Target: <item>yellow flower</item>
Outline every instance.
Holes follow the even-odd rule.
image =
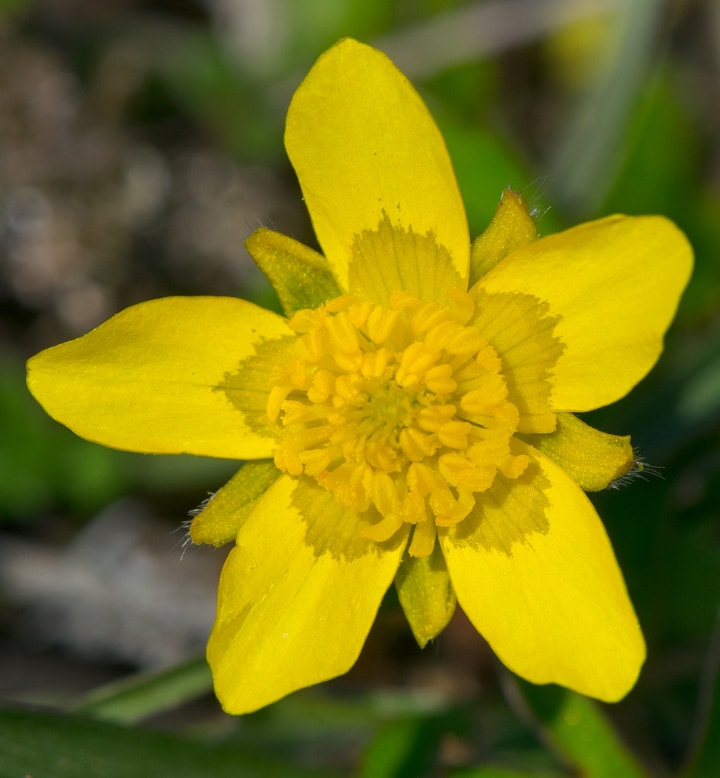
[[[187,297],[153,300],[125,310],[83,338],[44,351],[29,362],[29,388],[51,415],[84,437],[106,445],[140,452],[197,454],[251,461],[212,498],[190,527],[194,542],[235,543],[221,575],[216,621],[207,649],[218,696],[228,712],[249,712],[303,687],[340,675],[353,666],[388,586],[394,581],[410,626],[421,646],[445,628],[457,601],[508,668],[535,683],[554,682],[609,702],[625,695],[635,682],[645,655],[643,638],[607,536],[583,489],[601,489],[633,467],[630,439],[601,434],[570,414],[606,405],[625,395],[654,365],[691,269],[691,251],[683,235],[665,218],[612,216],[540,240],[519,196],[507,191],[489,228],[471,246],[465,214],[446,148],[428,111],[409,83],[381,52],[347,39],[322,55],[294,96],[287,116],[286,146],[302,188],[324,256],[270,230],[257,230],[247,248],[278,289],[287,319],[236,298]]]

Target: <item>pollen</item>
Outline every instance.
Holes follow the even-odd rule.
[[[529,464],[526,456],[512,454],[510,442],[517,430],[520,414],[509,398],[500,358],[473,323],[476,308],[471,296],[453,289],[446,304],[419,300],[405,292],[392,294],[389,307],[370,304],[346,294],[316,309],[298,311],[288,323],[298,337],[291,360],[275,369],[267,407],[268,419],[279,427],[275,466],[292,476],[307,476],[332,493],[338,504],[369,516],[364,535],[379,543],[390,539],[405,525],[411,525],[410,555],[422,557],[432,553],[438,528],[454,526],[471,514],[479,494],[490,489],[499,471],[506,478],[518,478]]]

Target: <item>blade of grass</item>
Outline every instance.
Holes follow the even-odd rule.
[[[647,774],[622,742],[604,714],[600,705],[583,696],[557,686],[535,686],[506,675],[504,679],[504,689],[508,700],[520,717],[526,719],[536,731],[540,739],[566,764],[585,778],[648,778]]]
[[[127,724],[138,722],[212,692],[212,679],[210,671],[204,658],[189,661],[155,673],[139,673],[93,690],[73,707],[73,712],[112,722]]]
[[[700,778],[707,776],[720,774],[720,610],[717,615],[715,627],[700,683],[696,716],[693,735],[682,772],[683,778]]]
[[[608,51],[615,51],[595,85],[588,92],[562,134],[549,162],[547,173],[551,192],[550,199],[575,217],[584,217],[597,209],[607,193],[622,161],[623,139],[638,94],[644,80],[648,77],[661,14],[665,5],[661,0],[635,0],[617,6],[615,33],[607,43]]]

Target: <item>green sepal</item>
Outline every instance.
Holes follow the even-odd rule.
[[[414,636],[421,648],[434,638],[446,627],[454,612],[456,605],[456,598],[439,544],[437,542],[431,555],[418,558],[406,554],[398,570],[395,580],[399,600]]]
[[[257,498],[263,494],[281,474],[270,459],[246,463],[219,491],[208,499],[191,522],[189,533],[193,543],[221,546],[234,540],[241,525],[252,509]]]
[[[483,233],[474,240],[471,247],[469,278],[469,288],[510,253],[537,240],[537,231],[535,223],[529,213],[521,195],[507,188],[504,192],[490,223]]]
[[[270,281],[277,293],[285,315],[289,317],[299,310],[316,308],[329,300],[342,295],[324,256],[299,242],[280,233],[264,228],[259,228],[245,242],[245,246],[253,259]]]
[[[549,434],[522,436],[525,441],[539,450],[559,465],[586,491],[600,491],[630,471],[634,465],[635,459],[629,436],[617,436],[602,432],[591,427],[570,413],[558,413],[556,430]]]

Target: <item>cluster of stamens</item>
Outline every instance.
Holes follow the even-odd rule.
[[[390,539],[406,522],[415,525],[409,553],[424,557],[433,550],[437,527],[453,526],[468,516],[476,504],[476,495],[490,488],[498,472],[515,479],[527,468],[527,457],[510,453],[510,440],[518,425],[518,410],[509,400],[498,355],[471,323],[475,308],[470,294],[451,291],[447,304],[421,301],[404,292],[395,292],[387,308],[344,295],[314,310],[301,310],[290,319],[290,327],[298,335],[292,360],[276,370],[267,408],[269,418],[282,428],[274,462],[279,469],[294,476],[307,475],[332,492],[338,503],[360,513],[375,509],[382,517],[363,532],[367,537],[380,542]]]

